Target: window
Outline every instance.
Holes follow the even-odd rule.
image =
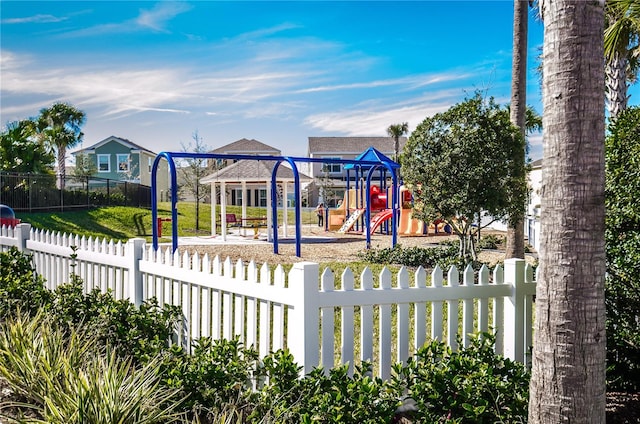
[[[235,189],[235,204],[237,205],[241,205],[242,203],[243,193],[242,189]]]
[[[342,172],[342,164],[336,163],[323,163],[322,170],[322,172],[329,173],[333,174]],[[342,158],[336,157],[326,157],[326,159],[340,159]]]
[[[149,157],[148,160],[148,172],[151,173],[152,171],[152,158]]]
[[[101,172],[110,172],[110,155],[106,154],[99,154],[97,155],[98,167],[98,171]]]
[[[118,172],[128,172],[129,170],[129,160],[130,155],[128,154],[118,154],[117,156]]]
[[[267,190],[265,189],[260,189],[259,192],[259,206],[262,207],[266,207],[267,205]]]

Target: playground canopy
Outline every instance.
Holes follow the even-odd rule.
[[[386,164],[391,168],[396,170],[402,167],[397,163],[373,147],[370,147],[354,159],[358,162],[363,162],[363,164],[354,163],[350,163],[344,166],[344,169],[348,171],[354,169],[359,168],[368,170],[374,165],[364,164],[364,162],[378,162]]]

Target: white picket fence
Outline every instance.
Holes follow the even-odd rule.
[[[338,364],[349,363],[351,368],[362,361],[373,362],[377,376],[388,378],[393,363],[406,360],[429,339],[444,340],[455,349],[459,337],[465,347],[470,342],[469,333],[496,330],[496,351],[510,358],[528,363],[532,337],[532,309],[535,286],[531,267],[518,259],[507,259],[504,269],[498,266],[491,272],[484,266],[475,278],[470,266],[461,273],[453,266],[446,274],[437,266],[429,275],[421,267],[412,274],[404,267],[394,277],[387,267],[376,278],[368,267],[357,277],[348,267],[338,278],[327,268],[320,274],[318,263],[306,262],[296,263],[287,274],[281,266],[271,269],[267,264],[243,263],[197,255],[172,255],[169,249],[154,251],[140,238],[123,243],[34,230],[26,223],[14,228],[0,228],[0,248],[3,252],[12,246],[32,254],[37,272],[45,278],[47,287],[53,289],[69,280],[72,263],[83,280],[87,291],[97,287],[104,292],[110,290],[117,299],[129,299],[137,305],[155,296],[161,305],[177,305],[183,309],[184,323],[177,333],[179,342],[189,349],[192,341],[201,337],[224,338],[238,337],[248,346],[254,346],[262,356],[281,348],[288,348],[305,373],[319,365],[329,369]]]

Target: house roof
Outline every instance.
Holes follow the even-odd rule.
[[[530,163],[531,168],[541,168],[542,166],[542,159],[538,159]]]
[[[221,154],[242,154],[265,155],[279,156],[281,154],[280,150],[254,139],[250,139],[243,138],[241,139],[226,145],[222,146],[211,151],[208,153]]]
[[[81,149],[72,153],[74,155],[98,148],[112,141],[115,141],[134,150],[139,150],[147,152],[153,155],[156,155],[156,153],[127,139],[114,136],[111,136],[93,145],[86,148]]]
[[[273,167],[275,163],[274,161],[246,160],[241,160],[232,164],[202,178],[200,182],[204,184],[215,182],[236,183],[246,182],[255,183],[263,183],[271,179]],[[286,164],[282,164],[278,169],[276,177],[278,181],[285,181],[294,182],[294,177],[292,169],[286,166]],[[312,180],[314,179],[300,172],[299,173],[300,180]]]
[[[390,137],[308,137],[308,145],[309,155],[321,153],[346,153],[357,154],[365,150],[371,146],[380,152],[393,153],[394,149],[394,140]],[[407,142],[407,137],[400,137],[399,140],[400,151]]]
[[[390,168],[399,169],[400,165],[373,147],[369,147],[368,149],[355,158],[355,160],[368,161],[377,161],[387,163],[392,167]],[[348,164],[344,166],[344,169],[354,169],[356,165],[352,164]],[[362,167],[367,169],[371,167],[371,165],[363,165]]]

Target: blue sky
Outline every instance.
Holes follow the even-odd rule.
[[[55,101],[69,102],[87,113],[84,148],[114,134],[156,151],[181,151],[196,130],[207,146],[213,149],[241,138],[253,138],[280,149],[285,155],[306,156],[308,136],[386,136],[386,128],[391,124],[407,121],[411,131],[426,117],[445,110],[479,89],[496,98],[499,103],[508,103],[510,93],[513,1],[312,2],[225,2],[203,1],[177,2],[1,1],[1,123],[33,116]],[[542,25],[530,12],[527,103],[542,113],[536,58],[542,43]],[[532,158],[541,158],[541,136],[530,137]]]

